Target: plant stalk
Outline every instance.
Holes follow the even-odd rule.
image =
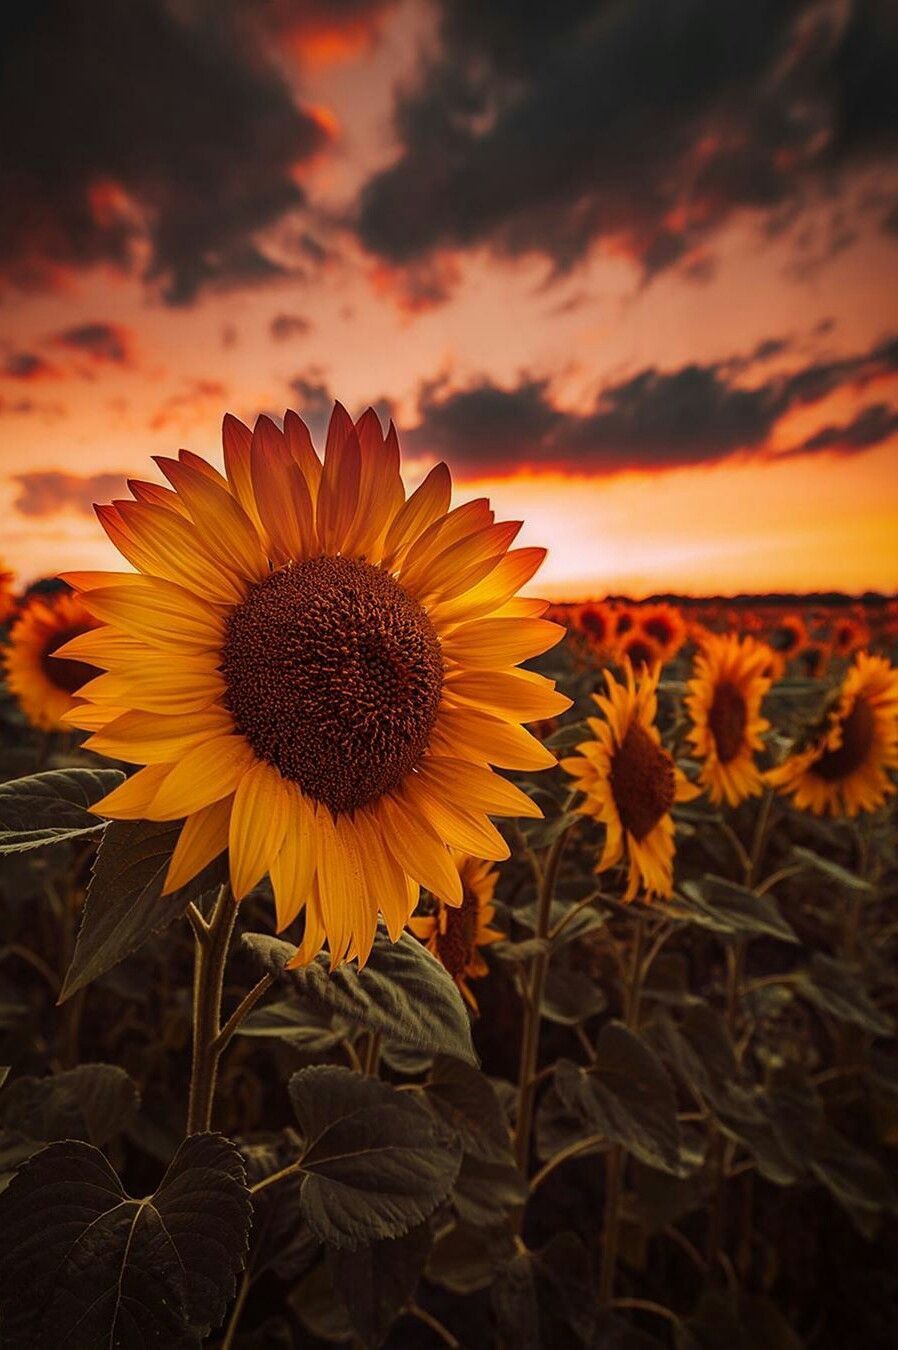
[[[225,963],[237,916],[237,907],[228,884],[219,889],[210,919],[207,924],[197,912],[190,916],[195,936],[193,1008],[193,1055],[187,1118],[187,1135],[210,1130],[219,1060],[223,1047],[219,1039],[221,1035],[221,1009]]]

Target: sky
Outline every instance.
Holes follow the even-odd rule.
[[[535,589],[557,600],[589,595],[898,589],[898,8],[892,0],[759,0],[747,6],[705,0],[190,0],[48,0],[8,20],[0,53],[0,126],[16,128],[0,152],[0,556],[24,583],[59,570],[118,565],[91,506],[124,495],[127,476],[161,479],[149,456],[188,447],[220,462],[220,418],[297,410],[320,437],[335,398],[357,416],[369,403],[398,426],[409,487],[441,457],[450,464],[458,501],[488,493],[500,518],[523,519],[520,542],[550,548]]]

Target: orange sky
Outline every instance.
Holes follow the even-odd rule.
[[[757,212],[735,209],[705,243],[714,265],[697,281],[694,257],[647,280],[629,257],[600,239],[570,273],[549,281],[545,259],[525,255],[506,261],[480,244],[438,255],[434,263],[451,277],[450,297],[409,312],[406,278],[371,256],[347,230],[345,217],[360,183],[397,153],[388,119],[394,82],[414,72],[420,42],[433,41],[434,23],[425,6],[385,5],[376,25],[285,40],[279,52],[297,94],[331,129],[331,145],[303,167],[303,188],[317,204],[316,237],[334,251],[305,276],[209,291],[176,308],[135,275],[139,262],[71,268],[52,286],[0,291],[0,559],[25,581],[63,569],[115,564],[113,552],[87,507],[93,475],[135,476],[158,477],[148,457],[185,446],[217,458],[221,414],[306,410],[290,384],[303,380],[315,404],[335,395],[357,414],[366,403],[388,399],[398,424],[415,443],[406,478],[414,484],[432,459],[425,440],[427,389],[438,405],[484,379],[506,391],[540,380],[555,413],[584,419],[603,397],[646,369],[667,373],[747,358],[727,379],[729,388],[753,390],[827,362],[854,359],[897,332],[898,256],[894,239],[862,223],[835,255],[815,265],[796,266],[796,227],[770,239]],[[622,443],[620,467],[517,467],[504,456],[500,471],[455,465],[457,499],[487,491],[501,516],[526,520],[520,542],[547,544],[551,552],[536,587],[558,599],[609,591],[706,593],[770,589],[898,589],[898,435],[881,435],[870,448],[786,455],[825,427],[846,425],[872,404],[893,408],[898,400],[898,371],[892,368],[871,379],[840,378],[824,396],[782,409],[764,436],[687,467],[666,468],[663,444],[657,462],[634,472]],[[93,325],[110,326],[127,350],[67,343],[58,336]],[[280,341],[270,327],[278,314],[302,318]],[[747,360],[758,345],[775,338],[782,347],[772,359]],[[519,465],[540,463],[523,430]]]

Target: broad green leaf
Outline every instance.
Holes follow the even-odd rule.
[[[327,1256],[332,1285],[344,1306],[359,1338],[366,1347],[375,1350],[383,1343],[392,1325],[414,1293],[427,1259],[431,1244],[431,1234],[428,1224],[422,1224],[400,1237],[380,1241],[352,1252],[331,1249]]]
[[[56,1350],[63,1345],[163,1345],[169,1350],[195,1350],[197,1342],[224,1318],[246,1252],[251,1206],[239,1152],[219,1135],[202,1134],[189,1137],[181,1146],[153,1197],[131,1199],[101,1152],[78,1140],[54,1144],[31,1157],[0,1197],[0,1222],[4,1236],[0,1257],[0,1305],[5,1343],[41,1350]]]
[[[522,1250],[500,1272],[491,1292],[501,1342],[518,1350],[548,1350],[555,1346],[592,1344],[597,1312],[597,1300],[589,1254],[581,1239],[571,1232],[559,1232],[539,1251]]]
[[[423,1100],[458,1137],[464,1152],[485,1161],[504,1162],[511,1160],[511,1142],[506,1117],[496,1092],[489,1080],[483,1073],[462,1061],[446,1056],[439,1056],[421,1095]]]
[[[137,1086],[121,1068],[106,1064],[86,1064],[50,1077],[22,1077],[9,1084],[0,1098],[0,1125],[31,1140],[45,1142],[64,1139],[77,1139],[102,1147],[127,1124],[135,1114],[139,1101]]]
[[[139,948],[150,937],[183,915],[189,902],[228,879],[222,857],[212,863],[187,885],[167,897],[161,895],[165,874],[183,822],[113,822],[108,825],[96,858],[74,955],[65,980],[60,1002],[64,1001]]]
[[[772,1301],[758,1296],[706,1287],[692,1316],[676,1328],[676,1350],[741,1350],[800,1350],[803,1343],[790,1327]]]
[[[865,989],[860,972],[850,965],[817,952],[813,956],[808,966],[791,978],[792,986],[806,999],[817,1007],[842,1021],[858,1026],[874,1035],[889,1036],[894,1032],[894,1021],[876,1006]]]
[[[470,1018],[454,982],[442,965],[410,933],[403,933],[397,943],[391,943],[385,929],[380,925],[367,963],[361,971],[354,962],[331,972],[327,956],[323,953],[307,966],[291,971],[284,967],[296,950],[291,944],[263,934],[245,934],[243,941],[267,970],[287,979],[300,1002],[316,1011],[334,1013],[351,1022],[380,1033],[391,1040],[434,1053],[445,1053],[476,1064],[477,1060],[471,1039]]]
[[[506,1221],[511,1211],[517,1210],[526,1203],[528,1192],[527,1183],[510,1156],[505,1160],[489,1160],[465,1152],[449,1200],[458,1218],[467,1225],[492,1228]]]
[[[481,1225],[469,1225],[459,1222],[436,1241],[431,1251],[426,1273],[428,1280],[456,1294],[463,1295],[474,1293],[491,1285],[500,1269],[515,1256],[515,1242],[510,1226],[503,1224],[494,1228],[488,1228]]]
[[[302,1221],[300,1204],[301,1176],[297,1173],[280,1178],[278,1182],[263,1188],[252,1196],[252,1227],[247,1267],[253,1279],[270,1270],[284,1281],[294,1283],[307,1271],[318,1255],[320,1244]],[[290,1130],[264,1142],[237,1142],[246,1168],[247,1185],[252,1186],[296,1161],[299,1140]]]
[[[340,1067],[316,1066],[299,1071],[290,1079],[289,1092],[304,1143],[297,1166],[302,1176],[300,1199],[303,1215],[315,1234],[330,1246],[353,1248],[370,1242],[402,1235],[427,1218],[448,1195],[458,1173],[461,1151],[457,1139],[408,1093]]]
[[[645,1164],[678,1174],[682,1171],[676,1097],[671,1083],[657,1055],[643,1039],[619,1022],[611,1021],[602,1028],[596,1047],[596,1061],[588,1071],[566,1060],[559,1061],[554,1078],[554,1087],[563,1106],[580,1117],[589,1132],[602,1133],[608,1140],[621,1144]]]
[[[550,966],[547,971],[541,1011],[544,1018],[559,1025],[574,1026],[604,1011],[607,1005],[605,994],[596,982],[583,972],[564,968],[560,966]]]
[[[836,1199],[852,1213],[856,1210],[879,1213],[886,1209],[894,1211],[896,1207],[896,1193],[885,1170],[873,1156],[859,1149],[828,1125],[824,1125],[813,1141],[809,1160],[810,1170],[830,1191]]]
[[[687,881],[682,888],[682,893],[665,906],[665,916],[693,923],[725,936],[742,937],[770,936],[794,944],[798,939],[790,926],[783,918],[773,896],[769,893],[761,895],[747,888],[717,876],[708,875],[700,882]]]
[[[798,862],[803,863],[843,888],[854,891],[872,892],[873,888],[868,880],[827,858],[809,849],[795,845],[792,850],[792,857]]]
[[[334,1027],[332,1016],[315,1013],[294,1000],[284,999],[254,1009],[241,1024],[237,1034],[249,1037],[278,1039],[307,1055],[325,1055],[339,1045],[346,1034],[338,1024]]]
[[[111,769],[71,768],[47,771],[0,784],[0,854],[28,850],[77,838],[86,838],[101,833],[108,823],[90,812],[89,808],[121,783],[125,777],[123,771]]]

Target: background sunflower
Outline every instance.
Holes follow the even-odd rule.
[[[468,1004],[477,1012],[477,1003],[467,981],[488,975],[490,969],[481,954],[482,948],[501,939],[504,934],[490,927],[494,914],[493,898],[498,878],[497,869],[488,862],[455,852],[454,858],[461,880],[463,896],[460,906],[450,907],[438,900],[435,913],[412,917],[408,925],[450,973]]]
[[[761,702],[773,682],[764,672],[769,668],[770,650],[752,638],[730,634],[725,636],[708,635],[696,656],[685,704],[693,724],[688,736],[701,763],[699,778],[712,802],[718,804],[725,799],[730,806],[762,791],[762,778],[753,757],[763,746],[762,737],[771,724],[760,715]]]
[[[605,719],[588,718],[594,738],[577,745],[577,755],[562,760],[562,767],[573,777],[584,796],[578,809],[606,826],[604,849],[596,868],[601,872],[626,859],[628,866],[628,880],[623,900],[630,903],[643,889],[646,899],[673,894],[674,823],[670,812],[673,802],[691,800],[700,790],[688,781],[662,743],[656,724],[659,666],[642,674],[638,682],[628,661],[625,666],[625,683],[619,684],[610,672],[604,672],[609,696],[593,695]]]
[[[55,654],[72,639],[96,627],[98,622],[85,608],[78,596],[67,592],[59,592],[54,595],[35,595],[25,603],[11,628],[4,660],[8,688],[15,696],[25,716],[34,727],[47,731],[66,728],[65,716],[80,703],[73,695],[99,671],[75,656],[60,656]]]

